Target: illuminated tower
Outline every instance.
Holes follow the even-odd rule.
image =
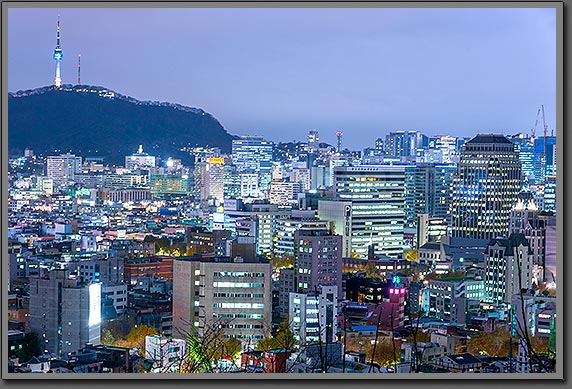
[[[502,135],[488,134],[479,134],[465,144],[465,148],[461,153],[457,173],[453,181],[452,218],[452,236],[477,239],[494,239],[500,236],[507,237],[511,210],[516,201],[522,185],[521,165],[514,144]]]
[[[58,14],[57,29],[57,40],[56,47],[54,51],[53,57],[56,62],[56,63],[55,86],[59,88],[61,85],[61,76],[60,67],[63,56],[62,50],[60,46],[60,25],[59,16]]]
[[[337,152],[339,153],[341,152],[342,140],[343,133],[341,131],[337,131],[339,132],[336,132],[337,140]]]

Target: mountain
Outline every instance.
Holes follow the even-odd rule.
[[[104,156],[108,162],[123,165],[125,156],[136,152],[140,143],[148,154],[164,158],[171,157],[189,160],[189,152],[180,150],[199,146],[219,147],[222,152],[230,152],[233,138],[214,117],[201,109],[188,107],[177,104],[136,100],[103,87],[80,85],[64,85],[59,89],[53,86],[11,93],[8,97],[8,146],[10,155],[21,154],[27,148],[32,150],[37,154],[53,154],[70,151],[82,156]]]

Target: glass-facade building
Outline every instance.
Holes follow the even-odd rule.
[[[239,139],[232,140],[232,160],[234,164],[239,172],[250,172],[259,174],[259,188],[267,191],[269,184],[272,180],[273,142],[265,140],[261,137],[251,136],[244,136]]]
[[[502,236],[507,236],[508,232],[510,212],[516,201],[522,185],[522,176],[521,165],[514,144],[502,135],[478,135],[465,144],[465,148],[461,153],[458,169],[454,182],[452,208],[452,236],[479,239],[492,239]]]
[[[361,257],[367,257],[369,244],[374,244],[374,253],[384,255],[397,256],[403,253],[403,241],[405,190],[405,166],[376,165],[378,166],[365,165],[367,166],[358,166],[336,167],[334,173],[336,198],[344,202],[351,202],[351,251]]]

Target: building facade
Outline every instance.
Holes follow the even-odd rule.
[[[41,277],[30,279],[30,330],[39,336],[41,350],[59,357],[65,357],[81,349],[86,343],[100,344],[101,304],[101,285],[96,283],[91,284],[81,283],[74,279],[68,278],[66,270],[53,270]]]
[[[465,148],[461,153],[457,176],[454,181],[452,213],[452,236],[481,239],[492,239],[508,235],[508,231],[510,212],[516,201],[522,185],[521,165],[513,144],[505,136],[492,134],[487,135],[479,134],[465,144]]]
[[[213,324],[221,326],[225,337],[229,338],[233,337],[241,341],[245,349],[254,347],[257,342],[269,335],[271,327],[271,315],[272,303],[271,280],[272,266],[270,262],[259,261],[245,262],[235,259],[226,258],[196,259],[188,257],[179,257],[174,263],[173,296],[173,336],[184,338],[193,327],[203,334]]]

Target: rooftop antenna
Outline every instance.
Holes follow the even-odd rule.
[[[80,70],[81,70],[80,66],[81,64],[80,62],[81,58],[81,54],[78,54],[78,79],[77,84],[80,85],[81,85]]]

